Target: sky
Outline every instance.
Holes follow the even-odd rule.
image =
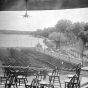
[[[28,15],[32,16],[31,17],[25,18],[23,16],[25,13],[25,11],[0,11],[0,30],[10,30],[25,31],[34,31],[38,29],[43,29],[41,30],[45,29],[43,28],[54,27],[59,20],[64,19],[70,20],[74,23],[75,22],[88,22],[88,8],[80,8],[76,9],[71,9],[55,10],[46,10],[28,11]]]

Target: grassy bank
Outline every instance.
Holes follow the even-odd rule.
[[[36,50],[35,48],[18,48],[20,49],[16,48],[0,48],[0,60],[2,61],[3,65],[7,65],[18,66],[29,66],[42,67],[47,68],[45,67],[51,68],[55,68],[53,67],[58,66],[58,68],[61,64],[62,60],[58,59],[55,59],[54,57],[47,55],[44,54],[37,51]],[[65,62],[63,64],[64,69],[65,68],[71,68],[75,66],[76,65],[72,65],[72,64],[68,62],[69,63]]]

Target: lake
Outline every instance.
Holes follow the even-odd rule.
[[[36,45],[36,44],[40,43],[44,49],[45,48],[46,48],[45,44],[43,43],[43,39],[42,38],[38,38],[27,35],[13,34],[0,34],[0,47],[35,47]]]

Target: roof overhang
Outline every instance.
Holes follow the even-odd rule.
[[[88,0],[28,0],[27,6],[28,5],[27,9],[30,10],[53,10],[68,9],[80,8],[84,8],[88,7]],[[0,11],[21,11],[25,10],[26,7],[25,0],[0,0]]]

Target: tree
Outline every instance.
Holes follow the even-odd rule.
[[[49,35],[50,34],[55,31],[55,28],[53,27],[47,27],[49,28],[45,28],[43,29],[41,34],[40,35],[44,37],[48,37]]]
[[[75,23],[72,25],[71,31],[77,36],[78,36],[80,32],[84,30],[84,25],[85,25],[82,21],[81,23],[79,22]]]
[[[54,41],[56,45],[56,50],[59,46],[60,49],[60,43],[67,42],[68,40],[66,36],[64,35],[65,34],[60,32],[56,33],[58,32],[54,32],[49,35],[49,39],[54,40]]]
[[[68,42],[76,42],[77,41],[77,37],[74,33],[73,35],[73,32],[69,31],[66,31],[65,34],[65,35],[68,39]]]
[[[69,20],[65,20],[61,19],[63,20],[59,20],[57,24],[55,26],[57,32],[63,32],[64,34],[65,30],[70,29],[71,25],[72,27],[72,22]]]
[[[41,48],[42,50],[42,46],[39,42],[36,46],[37,48]]]
[[[84,31],[80,32],[78,36],[78,38],[80,38],[81,39],[83,44],[81,57],[83,58],[83,57],[84,53],[83,55],[84,47],[85,47],[87,42],[88,42],[88,24],[85,24],[84,29]],[[82,60],[82,66],[83,64],[83,59]]]

